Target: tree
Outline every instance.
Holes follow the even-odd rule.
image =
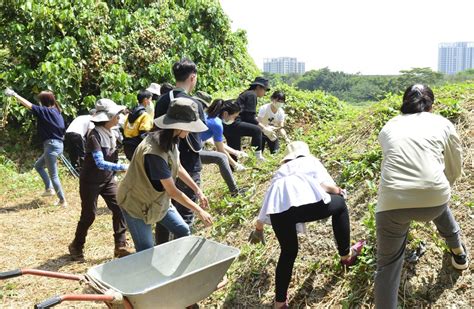
[[[65,115],[71,117],[90,108],[98,97],[108,97],[119,103],[130,105],[135,104],[135,92],[153,82],[172,82],[171,65],[182,56],[187,56],[198,64],[199,72],[198,88],[210,92],[220,89],[227,89],[245,84],[258,74],[258,70],[246,50],[246,35],[244,31],[231,32],[230,22],[217,1],[196,0],[192,1],[111,0],[25,0],[21,1],[2,1],[0,5],[0,45],[6,52],[2,53],[12,65],[1,76],[0,87],[13,86],[15,90],[31,100],[40,90],[49,89],[55,92],[62,105]],[[27,123],[28,118],[17,105],[13,105],[12,114],[17,121],[23,124]]]

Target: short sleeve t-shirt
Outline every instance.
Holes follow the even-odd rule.
[[[86,153],[83,167],[81,168],[80,179],[81,181],[85,181],[91,183],[101,183],[109,181],[113,176],[114,172],[112,171],[102,170],[98,168],[93,157],[92,153],[98,151],[102,151],[103,155],[105,161],[112,162],[114,163],[118,161],[118,151],[114,149],[106,148],[101,147],[100,142],[100,137],[98,132],[94,128],[89,134],[87,138],[86,147]]]
[[[271,125],[275,126],[277,123],[281,123],[283,122],[285,118],[285,114],[282,108],[279,108],[276,113],[273,113],[272,109],[271,108],[271,102],[260,107],[259,111],[258,116],[261,120],[262,125]]]
[[[54,139],[63,140],[65,132],[65,125],[64,120],[59,110],[53,107],[46,107],[32,104],[32,113],[36,116],[38,120],[37,127],[38,134],[41,140],[44,141],[50,139]]]
[[[170,167],[166,161],[161,157],[156,155],[150,154],[146,154],[144,158],[144,163],[146,174],[148,178],[155,190],[161,192],[165,190],[161,182],[162,179],[167,179],[172,176]]]
[[[216,117],[212,118],[207,118],[207,121],[206,119],[208,129],[207,131],[200,133],[201,141],[205,141],[212,137],[215,143],[216,142],[222,142],[224,141],[223,132],[223,126],[222,121],[219,117]]]

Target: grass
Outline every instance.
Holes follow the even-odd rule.
[[[309,143],[314,154],[321,159],[340,184],[348,188],[352,240],[367,239],[368,243],[361,256],[358,264],[349,271],[339,265],[329,219],[308,224],[308,235],[299,237],[300,251],[294,267],[293,278],[288,292],[291,308],[373,307],[373,276],[375,268],[375,223],[373,210],[376,202],[380,157],[376,144],[376,133],[385,120],[394,114],[390,101],[372,104],[368,109],[347,107],[335,121],[321,123],[316,126],[310,122],[302,122],[291,130],[294,139],[303,139]],[[67,246],[72,239],[80,213],[80,200],[78,194],[78,181],[69,176],[62,166],[60,174],[69,203],[67,210],[53,207],[54,198],[37,198],[43,189],[39,175],[31,168],[38,150],[30,149],[14,156],[10,151],[0,152],[0,202],[0,271],[23,267],[37,268],[79,274],[84,274],[90,267],[111,260],[113,253],[113,240],[110,213],[100,198],[98,215],[88,234],[84,263],[72,262],[67,255]],[[229,284],[200,303],[203,307],[224,308],[270,308],[274,297],[274,272],[279,253],[278,244],[270,227],[265,228],[266,245],[250,245],[247,240],[269,181],[282,156],[281,152],[274,156],[266,155],[268,162],[259,165],[252,158],[245,164],[251,168],[244,173],[236,174],[238,185],[247,187],[256,192],[245,197],[231,198],[216,166],[205,166],[202,177],[204,189],[211,202],[211,213],[216,220],[212,228],[204,228],[198,221],[194,233],[240,248],[241,254],[228,271]],[[431,224],[414,224],[411,230],[407,251],[414,250],[421,240],[427,242],[427,251],[416,264],[404,264],[398,305],[403,308],[438,307],[452,307],[465,308],[473,305],[472,292],[474,278],[472,268],[462,273],[453,270],[442,239]],[[458,91],[465,93],[460,96],[456,89],[448,88],[450,95],[461,98],[457,130],[462,137],[465,153],[464,164],[465,174],[454,188],[452,210],[461,227],[469,249],[473,233],[472,225],[474,196],[472,143],[474,100],[464,88]],[[25,276],[0,282],[0,308],[30,307],[35,303],[54,295],[81,292],[83,288],[76,282]],[[75,308],[106,307],[101,304],[73,303]],[[65,303],[58,307],[69,308],[72,303]]]

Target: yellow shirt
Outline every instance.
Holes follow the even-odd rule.
[[[147,132],[151,130],[153,126],[153,122],[152,117],[146,112],[144,112],[132,123],[129,122],[128,115],[127,117],[124,124],[124,137],[127,138],[132,138],[137,136],[140,135],[140,132]]]

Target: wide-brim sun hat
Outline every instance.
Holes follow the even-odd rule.
[[[197,91],[195,95],[192,97],[202,103],[204,106],[204,107],[208,108],[211,104],[212,98],[209,94],[203,91]]]
[[[154,124],[158,127],[162,129],[177,129],[186,131],[191,132],[203,132],[208,130],[208,127],[200,120],[198,110],[198,104],[190,98],[177,98],[171,101],[168,109],[166,114],[155,119]]]
[[[257,85],[262,87],[265,88],[266,91],[270,91],[269,82],[269,80],[263,77],[256,77],[254,81],[250,84],[250,86],[254,86]]]
[[[100,122],[109,121],[114,117],[121,112],[127,108],[125,106],[116,104],[115,102],[109,99],[104,98],[98,100],[95,105],[95,114],[92,116],[91,121],[94,122]]]
[[[159,96],[160,95],[160,91],[161,87],[159,84],[155,83],[151,83],[149,87],[145,89],[150,92],[151,92],[151,93]]]
[[[301,141],[295,141],[288,144],[286,149],[285,152],[285,157],[280,161],[283,162],[289,160],[293,160],[301,156],[311,156],[311,153],[309,147],[305,142]]]

